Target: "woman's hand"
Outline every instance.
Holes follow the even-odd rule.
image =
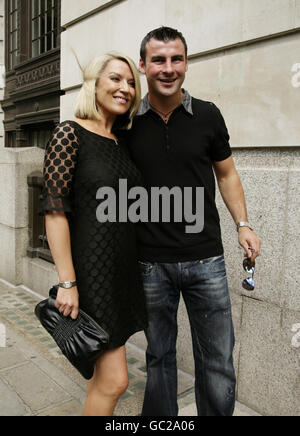
[[[79,307],[79,296],[77,287],[72,287],[74,288],[68,289],[59,288],[57,294],[56,303],[56,307],[59,311],[62,314],[66,317],[70,315],[73,320],[74,320],[78,317]]]

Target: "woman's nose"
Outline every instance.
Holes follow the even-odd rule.
[[[127,81],[126,80],[122,80],[124,81],[121,81],[120,85],[120,89],[123,93],[124,92],[128,93],[129,91],[129,85]]]

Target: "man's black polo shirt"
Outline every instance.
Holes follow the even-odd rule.
[[[183,192],[183,187],[204,187],[205,196],[204,211],[204,228],[201,233],[189,234],[185,232],[186,225],[191,225],[185,222],[177,223],[171,217],[171,223],[141,223],[137,224],[139,259],[143,261],[169,263],[190,261],[207,258],[223,254],[219,216],[215,202],[215,179],[212,165],[214,161],[222,161],[231,156],[228,132],[223,118],[217,107],[212,103],[192,98],[186,90],[184,99],[181,105],[174,111],[169,120],[168,125],[164,123],[160,116],[151,109],[147,95],[143,100],[128,137],[128,144],[133,160],[143,176],[144,186],[148,191],[150,207],[150,193],[151,187],[180,187]]]

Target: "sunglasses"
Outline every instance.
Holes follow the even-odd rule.
[[[242,285],[244,289],[249,291],[253,291],[255,287],[254,280],[255,265],[255,261],[252,262],[250,258],[246,258],[243,262],[243,267],[244,269],[247,273],[252,275],[252,276],[247,278],[243,281]]]

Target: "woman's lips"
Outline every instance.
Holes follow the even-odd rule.
[[[113,98],[119,103],[122,104],[124,104],[124,105],[128,103],[129,100],[124,97],[121,97],[117,96]]]

